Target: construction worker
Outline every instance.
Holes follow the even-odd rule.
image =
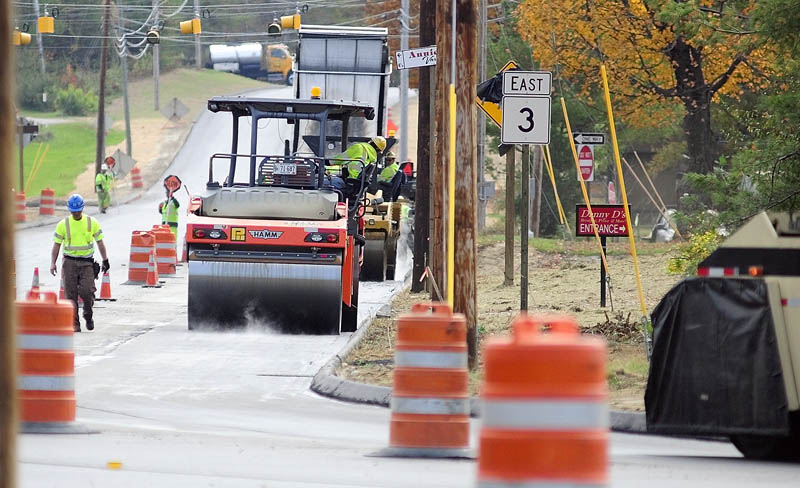
[[[386,148],[387,143],[385,138],[381,136],[375,136],[368,142],[358,142],[353,144],[343,153],[330,160],[330,165],[339,167],[344,166],[347,172],[347,178],[356,179],[358,178],[363,167],[376,163],[378,157]],[[339,190],[344,190],[346,187],[344,179],[336,175],[330,175],[331,186]]]
[[[402,183],[404,179],[404,174],[399,171],[399,165],[393,152],[389,151],[386,155],[384,161],[384,167],[378,176],[378,181],[383,191],[385,201],[396,201],[399,196]]]
[[[102,163],[101,168],[101,172],[96,175],[95,184],[95,188],[98,198],[98,203],[101,213],[106,213],[106,209],[110,206],[110,195],[111,185],[114,179],[113,175],[110,171],[109,167],[106,163]]]
[[[160,203],[158,208],[162,218],[161,223],[165,225],[169,225],[172,232],[175,236],[177,241],[178,235],[178,222],[179,218],[178,213],[179,204],[178,200],[174,197],[174,193],[168,189],[166,191],[166,200]]]
[[[83,313],[86,329],[92,331],[94,327],[92,306],[94,301],[95,283],[99,270],[95,271],[94,248],[95,241],[102,258],[102,271],[107,272],[110,267],[99,221],[88,216],[83,216],[84,200],[79,194],[73,194],[68,200],[67,207],[71,214],[57,224],[54,236],[54,242],[51,253],[51,274],[55,277],[57,270],[56,262],[62,242],[64,242],[62,275],[66,297],[74,303],[73,327],[75,332],[81,331],[77,304],[79,296],[83,302]]]

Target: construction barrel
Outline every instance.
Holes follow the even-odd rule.
[[[40,215],[55,215],[55,191],[49,188],[45,188],[41,190],[41,194],[39,212]]]
[[[128,274],[128,281],[124,284],[143,284],[146,282],[150,257],[156,250],[156,239],[155,235],[149,232],[137,231],[133,231],[131,240],[130,255]]]

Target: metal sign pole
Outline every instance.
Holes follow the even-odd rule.
[[[530,145],[524,145],[522,151],[522,182],[521,189],[522,193],[521,200],[522,207],[520,220],[521,226],[521,272],[520,295],[520,310],[524,312],[528,310],[528,244],[529,222],[529,193],[530,187],[529,183],[530,175]]]
[[[601,261],[600,268],[600,307],[606,307],[606,274],[604,266]],[[607,238],[604,234],[601,238],[601,244],[603,255],[607,255]]]

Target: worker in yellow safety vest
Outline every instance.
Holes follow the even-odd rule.
[[[161,215],[161,223],[170,226],[170,229],[175,236],[177,241],[178,235],[178,219],[179,221],[178,209],[180,205],[178,201],[174,196],[173,192],[168,189],[166,191],[166,200],[160,203],[158,208]]]
[[[95,188],[98,198],[98,203],[101,213],[106,213],[106,210],[110,205],[111,198],[110,197],[111,186],[114,178],[112,173],[110,172],[109,167],[106,163],[102,163],[101,168],[101,172],[96,175],[95,184]]]
[[[94,330],[93,309],[95,282],[101,268],[104,273],[109,270],[110,266],[100,224],[97,220],[83,215],[84,201],[80,195],[74,194],[68,200],[67,207],[71,214],[57,224],[54,236],[54,242],[51,252],[51,263],[50,272],[54,277],[58,271],[56,263],[62,243],[63,247],[62,276],[66,297],[74,303],[73,326],[75,332],[81,332],[78,311],[78,297],[83,300],[83,315],[87,330]],[[93,257],[95,242],[102,258],[102,266],[97,268]]]
[[[399,165],[393,152],[389,151],[385,157],[384,166],[378,176],[378,182],[382,190],[384,200],[389,201],[396,201],[400,194],[401,186],[405,179],[404,173],[399,171]]]
[[[377,162],[379,156],[386,148],[387,143],[385,138],[381,136],[375,136],[368,142],[358,142],[353,144],[343,153],[336,156],[329,161],[331,165],[337,167],[346,167],[346,178],[356,179],[358,178],[363,167]],[[336,175],[330,175],[330,182],[333,187],[339,190],[344,190],[346,187],[344,179]]]

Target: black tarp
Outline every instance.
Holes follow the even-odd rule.
[[[691,278],[681,282],[670,291],[653,311],[654,343],[645,398],[647,427],[649,432],[672,434],[703,435],[754,434],[777,435],[788,433],[787,403],[775,332],[769,306],[767,289],[763,279]]]

